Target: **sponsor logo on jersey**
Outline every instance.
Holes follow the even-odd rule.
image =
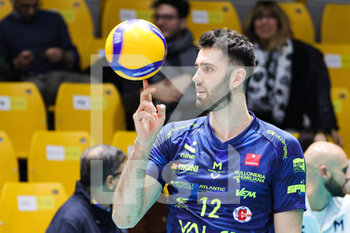
[[[194,123],[189,124],[184,126],[181,126],[176,128],[172,128],[167,134],[167,138],[170,138],[173,132],[186,128],[190,127],[194,127],[197,125]]]
[[[220,178],[220,174],[223,174],[227,171],[223,171],[222,168],[222,162],[217,163],[215,160],[213,163],[212,169],[208,169],[208,170],[211,174],[211,177],[214,179],[218,178],[219,176]]]
[[[188,143],[185,143],[184,148],[194,154],[196,153],[196,148],[192,147],[193,146],[196,146],[198,144],[196,143],[198,142],[194,141],[191,146],[187,144]]]
[[[190,164],[182,164],[172,163],[171,168],[172,170],[177,171],[181,171],[192,172],[197,173],[198,171],[199,166],[198,165]]]
[[[175,181],[170,181],[170,185],[171,185],[177,188],[182,189],[193,190],[194,184],[192,183],[187,182]]]
[[[282,138],[282,137],[272,130],[268,130],[267,133],[270,134],[279,140],[283,145],[283,160],[287,158],[288,150],[287,152],[287,147],[285,139]]]
[[[252,215],[251,211],[248,207],[244,206],[239,206],[241,207],[237,207],[233,212],[233,216],[235,220],[241,223],[245,223],[250,221],[252,217]]]
[[[188,159],[194,159],[195,155],[190,154],[186,153],[181,153],[180,156],[181,158]]]
[[[203,185],[199,185],[198,190],[198,191],[203,192],[209,192],[213,191],[226,192],[226,187],[213,186]]]
[[[259,154],[247,153],[246,156],[245,161],[245,165],[248,166],[252,166],[259,167],[261,155]]]
[[[287,194],[291,194],[296,193],[300,194],[305,193],[305,185],[303,181],[302,180],[301,184],[293,185],[288,186],[287,189]]]
[[[264,183],[266,178],[264,174],[257,173],[253,172],[245,171],[235,171],[233,177],[233,179],[237,181],[238,184],[241,180],[246,181],[248,181],[258,183]]]
[[[218,163],[215,162],[217,161],[214,161],[213,165],[213,169],[214,171],[217,167],[219,170],[222,170],[222,162]]]
[[[179,224],[181,228],[181,233],[193,233],[191,232],[200,233],[206,233],[206,229],[207,227],[205,225],[201,226],[200,224],[193,222],[187,221],[187,222],[180,220],[179,219]]]
[[[302,172],[306,173],[305,172],[305,165],[304,158],[297,158],[293,160],[293,168],[295,173]]]
[[[252,191],[245,190],[245,188],[240,189],[242,190],[237,189],[236,192],[236,196],[243,197],[243,199],[246,199],[247,197],[254,198],[255,200],[256,196],[256,192],[252,192]]]
[[[211,177],[214,179],[218,178],[219,176],[220,178],[220,174],[217,174],[211,173]]]
[[[174,206],[179,208],[186,209],[187,211],[188,207],[187,204],[188,198],[182,198],[180,197],[176,199],[177,203],[177,204]]]

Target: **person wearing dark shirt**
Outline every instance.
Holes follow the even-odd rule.
[[[1,64],[0,70],[6,70],[6,73],[1,75],[5,81],[30,81],[35,83],[41,92],[46,103],[53,104],[59,84],[65,81],[78,82],[88,82],[87,78],[76,75],[71,76],[71,71],[77,71],[79,66],[79,56],[76,48],[72,43],[67,26],[62,17],[57,13],[39,9],[39,0],[14,0],[14,8],[13,12],[0,21],[0,56]]]
[[[120,149],[110,146],[101,144],[90,148],[84,151],[81,157],[80,172],[80,181],[77,180],[75,192],[70,198],[58,211],[51,222],[46,233],[94,233],[127,233],[127,230],[121,230],[117,228],[112,219],[111,214],[111,207],[113,192],[118,182],[126,156]],[[94,171],[102,173],[103,182],[95,180]],[[102,163],[103,167],[101,172],[96,163]]]
[[[77,51],[70,38],[67,27],[62,17],[58,13],[47,11],[39,10],[39,0],[14,0],[14,11],[0,22],[0,56],[4,57],[21,76],[26,76],[42,74],[55,70],[70,70],[79,63],[79,57]]]

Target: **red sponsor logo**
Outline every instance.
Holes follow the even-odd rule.
[[[254,166],[259,167],[261,155],[259,154],[248,153],[246,154],[245,165],[250,166]]]
[[[171,167],[172,170],[177,170],[177,168],[179,164],[173,163]]]
[[[246,209],[242,209],[238,211],[238,218],[240,221],[244,221],[248,218],[251,217],[251,213],[247,213],[247,210]]]
[[[244,206],[239,206],[241,207],[237,207],[233,212],[233,216],[235,220],[241,223],[245,223],[250,221],[252,217],[252,213],[250,209],[248,207]]]

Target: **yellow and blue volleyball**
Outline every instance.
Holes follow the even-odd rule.
[[[106,58],[113,70],[121,77],[131,80],[141,80],[149,78],[158,72],[165,61],[167,50],[167,45],[164,37],[160,30],[153,24],[147,21],[139,19],[131,19],[123,22],[117,25],[109,34],[106,40],[105,49]]]

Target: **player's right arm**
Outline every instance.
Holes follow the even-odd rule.
[[[158,198],[162,189],[161,184],[154,178],[145,174],[148,161],[152,146],[160,130],[164,123],[165,117],[165,105],[157,105],[156,109],[152,102],[152,94],[156,89],[149,88],[146,80],[143,81],[144,89],[140,95],[140,104],[136,112],[133,116],[137,135],[133,148],[133,149],[118,183],[115,194],[113,206],[113,219],[119,228],[133,228],[137,223]]]

